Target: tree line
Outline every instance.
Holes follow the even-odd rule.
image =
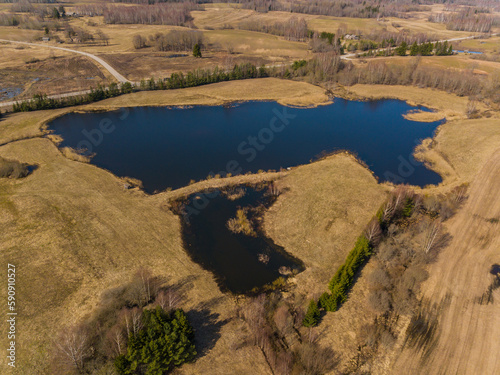
[[[191,20],[190,11],[196,8],[195,4],[188,2],[172,3],[160,3],[149,5],[117,6],[108,6],[103,9],[104,22],[110,24],[149,24],[182,26],[187,24]]]
[[[356,373],[361,368],[367,368],[383,354],[393,349],[399,335],[404,335],[403,339],[408,344],[413,346],[431,337],[436,327],[436,316],[432,308],[428,310],[419,298],[421,285],[428,277],[427,265],[435,261],[440,249],[449,243],[450,237],[446,232],[442,223],[452,216],[467,198],[467,185],[460,185],[445,194],[423,196],[406,187],[399,187],[377,215],[382,218],[402,212],[402,216],[391,224],[383,226],[380,242],[371,259],[371,272],[365,275],[368,287],[367,306],[375,315],[371,322],[360,327],[357,336],[358,354],[356,361],[352,361],[351,372]],[[412,319],[406,331],[400,332],[398,325],[401,315]]]
[[[384,262],[376,263],[381,266],[375,269],[370,276],[371,290],[369,301],[373,309],[380,313],[395,307],[398,314],[409,313],[416,307],[418,286],[426,277],[425,265],[435,259],[438,250],[448,243],[449,237],[441,226],[441,222],[449,218],[465,200],[467,187],[463,185],[455,188],[446,196],[432,197],[418,195],[409,186],[399,185],[391,193],[387,201],[377,212],[358,239],[342,265],[337,269],[328,286],[330,293],[326,292],[321,295],[318,301],[311,300],[303,321],[304,326],[316,326],[321,318],[319,307],[327,311],[336,311],[345,302],[359,272],[373,253]],[[395,290],[396,285],[399,289]]]
[[[147,38],[139,34],[135,35],[132,40],[135,49],[146,48],[144,47],[152,46],[159,51],[183,51],[192,50],[195,45],[203,46],[204,43],[203,32],[196,30],[171,30],[166,34],[158,33],[151,35]]]
[[[347,2],[342,0],[320,0],[312,2],[302,2],[269,0],[239,0],[234,2],[241,3],[243,8],[256,10],[260,12],[277,11],[282,11],[296,13],[342,17],[369,18],[374,18],[386,16],[405,17],[404,13],[412,11],[421,11],[425,9],[431,10],[416,3],[412,0],[387,0],[382,7],[380,2],[375,0],[352,0]]]
[[[131,83],[126,82],[119,85],[115,83],[111,83],[107,88],[100,86],[91,89],[89,93],[84,95],[59,98],[50,98],[44,94],[35,94],[32,99],[14,103],[13,106],[13,112],[24,112],[40,110],[45,110],[86,104],[102,100],[124,94],[131,93],[134,89]]]
[[[448,13],[431,14],[428,19],[431,22],[446,23],[446,28],[450,30],[461,31],[479,32],[484,33],[490,32],[495,20],[493,16],[483,13],[476,13],[473,8],[467,8],[456,12]]]
[[[60,98],[50,98],[43,94],[36,94],[32,99],[14,103],[13,108],[13,112],[22,112],[51,109],[86,104],[129,93],[140,90],[164,90],[198,86],[217,82],[255,78],[264,77],[268,77],[270,71],[264,67],[258,68],[251,63],[237,64],[230,70],[224,70],[217,67],[213,69],[199,69],[191,71],[186,74],[182,73],[172,73],[170,77],[156,80],[152,78],[149,80],[142,80],[138,87],[127,82],[119,85],[115,83],[110,84],[107,88],[100,86],[96,88],[92,88],[88,94],[79,96]]]
[[[308,37],[308,32],[307,23],[304,18],[294,16],[285,21],[280,21],[269,24],[258,21],[245,21],[238,24],[238,28],[244,30],[254,31],[268,33],[274,35],[283,36],[286,40],[303,41]]]

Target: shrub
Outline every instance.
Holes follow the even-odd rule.
[[[146,38],[139,34],[136,35],[135,34],[132,40],[133,44],[133,45],[135,49],[141,49],[146,47]]]
[[[8,160],[0,157],[0,178],[14,178],[14,179],[26,177],[30,172],[29,165],[25,163],[21,163],[18,161]]]

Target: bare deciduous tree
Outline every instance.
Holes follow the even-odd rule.
[[[182,299],[181,295],[173,288],[171,287],[164,290],[160,290],[157,294],[156,299],[156,303],[165,311],[169,312],[178,308]]]
[[[55,346],[60,358],[61,362],[66,368],[82,372],[84,365],[84,360],[90,356],[92,352],[90,345],[88,332],[82,327],[72,327],[72,328],[64,330],[55,341]]]
[[[124,328],[119,324],[117,324],[108,331],[106,335],[106,341],[108,344],[107,350],[109,354],[115,357],[121,354],[125,351],[126,345],[126,338],[124,332]]]
[[[374,246],[376,246],[379,242],[381,238],[382,234],[382,230],[381,229],[380,224],[377,218],[373,218],[366,227],[364,232],[366,237],[370,243]]]
[[[442,234],[441,223],[439,220],[433,220],[428,226],[424,233],[424,238],[422,244],[422,251],[427,254],[438,244]]]
[[[129,339],[131,335],[137,334],[143,326],[142,321],[142,313],[141,308],[135,307],[131,309],[126,308],[122,309],[119,315],[119,324],[122,324]]]

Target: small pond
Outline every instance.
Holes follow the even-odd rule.
[[[262,232],[259,223],[262,212],[271,205],[274,199],[266,186],[257,187],[239,186],[233,190],[204,192],[191,195],[187,200],[183,212],[183,235],[184,245],[193,260],[214,273],[221,289],[230,291],[234,293],[246,293],[272,283],[276,279],[300,272],[304,269],[302,263],[285,252],[283,248],[277,245]],[[236,220],[238,210],[244,211],[252,229],[250,234],[231,230],[228,224],[231,219]]]

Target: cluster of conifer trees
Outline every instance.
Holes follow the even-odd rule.
[[[174,368],[194,359],[196,355],[196,351],[194,343],[194,332],[183,310],[179,309],[169,313],[158,306],[154,309],[150,310],[145,309],[142,314],[143,327],[138,333],[131,336],[128,340],[126,353],[118,356],[115,360],[115,367],[119,375],[142,373],[153,374],[163,374]]]

